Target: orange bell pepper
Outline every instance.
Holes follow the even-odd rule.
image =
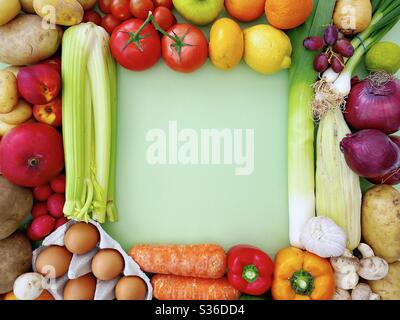
[[[335,279],[334,272],[328,260],[311,253],[293,247],[289,247],[279,251],[275,258],[275,264],[274,277],[272,287],[272,295],[275,300],[331,300],[335,292]]]

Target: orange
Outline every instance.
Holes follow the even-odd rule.
[[[253,21],[259,18],[263,14],[265,6],[265,0],[225,0],[225,7],[228,13],[233,17],[240,21],[245,22]]]
[[[53,296],[46,290],[44,290],[40,296],[36,299],[34,300],[55,300]]]
[[[6,300],[17,300],[17,299],[12,291],[4,295],[3,299]]]
[[[266,0],[265,7],[265,12],[268,20],[271,25],[277,28],[282,29],[290,29],[295,28],[299,26],[305,22],[311,14],[313,9],[313,0]]]

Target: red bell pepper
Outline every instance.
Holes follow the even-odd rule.
[[[274,267],[271,258],[261,250],[255,247],[246,245],[238,245],[231,248],[228,252],[227,258],[228,266],[228,279],[231,285],[243,293],[251,295],[261,295],[267,292],[271,288],[273,271]]]

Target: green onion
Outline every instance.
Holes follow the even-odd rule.
[[[116,67],[109,48],[109,37],[104,29],[91,23],[87,23],[71,27],[64,34],[62,50],[63,106],[63,122],[64,144],[66,163],[66,203],[64,207],[64,214],[71,219],[82,221],[87,221],[91,218],[102,223],[107,220],[114,221],[118,218],[114,202],[115,192],[115,158],[116,148],[115,144],[116,132]]]
[[[315,57],[315,53],[305,50],[303,46],[303,39],[309,36],[322,35],[324,26],[330,24],[336,0],[321,0],[319,1],[314,1],[314,9],[312,14],[304,25],[292,31],[290,35],[294,51],[292,58],[292,66],[289,73],[290,86],[289,90],[288,139],[288,177],[289,211],[290,243],[295,246],[301,247],[300,236],[303,227],[307,220],[315,215],[314,173],[314,124],[311,109],[314,93],[312,89],[312,85],[317,79],[317,75],[311,66]]]

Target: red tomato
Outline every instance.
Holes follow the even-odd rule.
[[[92,10],[88,10],[90,11],[85,11],[83,19],[83,22],[91,22],[95,23],[95,24],[100,26],[102,21],[102,19],[100,15],[96,12]]]
[[[162,55],[165,62],[170,68],[178,72],[189,73],[194,71],[201,67],[206,61],[208,57],[208,45],[207,40],[201,30],[189,24],[176,24],[169,30],[169,34],[176,37],[176,41],[164,35],[162,39]]]
[[[155,9],[155,10],[153,14],[155,20],[158,25],[165,31],[167,31],[173,26],[177,23],[177,21],[175,17],[169,9],[165,7],[161,6],[160,6]]]
[[[99,0],[98,3],[100,9],[103,13],[107,14],[111,14],[111,4],[112,0]]]
[[[149,16],[149,12],[154,10],[154,5],[152,1],[153,0],[130,0],[130,11],[134,17],[141,19],[145,19]]]
[[[143,25],[144,21],[140,19],[130,19],[116,28],[112,34],[110,41],[110,45],[112,53],[118,63],[129,70],[138,71],[142,71],[148,69],[158,62],[161,56],[161,46],[159,34],[151,24],[147,24],[140,32],[138,35],[135,35],[136,31]]]
[[[128,0],[112,0],[111,5],[111,12],[114,16],[120,20],[126,20],[132,17],[129,6],[130,1]]]
[[[114,29],[122,23],[121,21],[111,14],[108,14],[102,17],[101,25],[110,35],[114,30]]]
[[[166,7],[171,10],[173,9],[173,1],[171,0],[153,0],[154,6],[157,7],[162,6]]]

